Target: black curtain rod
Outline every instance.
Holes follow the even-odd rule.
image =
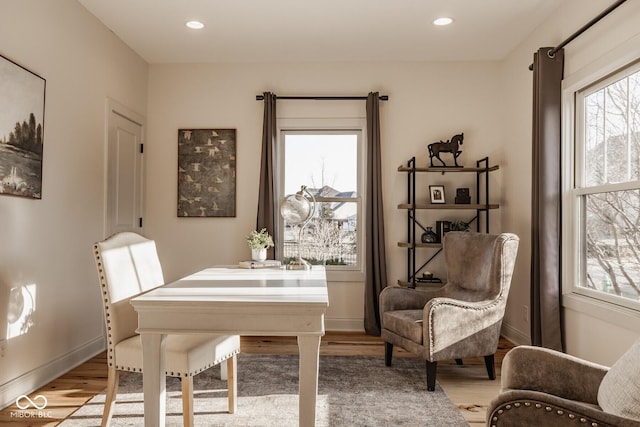
[[[366,100],[368,96],[277,96],[276,94],[276,99],[287,100]],[[386,101],[390,98],[386,95],[380,95],[379,100]],[[265,99],[263,95],[256,95],[256,100],[260,101]]]
[[[549,56],[552,57],[561,49],[583,33],[611,12],[621,5],[627,1],[625,0],[618,0],[602,12],[597,16],[591,20],[549,52],[548,53]],[[529,65],[529,70],[533,70],[533,64]]]

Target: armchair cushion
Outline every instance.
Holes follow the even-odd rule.
[[[399,310],[387,312],[384,312],[382,321],[386,329],[393,332],[398,335],[408,339],[418,344],[422,344],[423,330],[423,312],[422,308],[417,310]]]
[[[640,340],[637,340],[631,348],[612,366],[604,377],[598,390],[597,400],[599,405],[606,412],[614,414],[624,418],[628,418],[640,421]]]

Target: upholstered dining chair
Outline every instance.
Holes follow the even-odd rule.
[[[435,391],[437,361],[454,359],[460,365],[463,358],[483,356],[489,378],[495,380],[495,366],[494,357],[499,341],[500,331],[515,262],[519,241],[516,235],[508,233],[492,235],[481,232],[447,232],[444,238],[443,248],[447,277],[446,285],[435,289],[416,289],[398,286],[388,286],[380,293],[379,304],[382,327],[381,335],[385,343],[385,365],[391,366],[393,346],[398,346],[425,359],[427,391]]]
[[[132,232],[122,232],[113,235],[105,240],[94,244],[94,255],[100,284],[107,338],[108,381],[102,422],[102,426],[109,425],[114,409],[120,372],[124,371],[143,372],[141,337],[135,332],[137,327],[137,315],[130,302],[131,298],[164,284],[163,274],[154,241]],[[238,336],[208,335],[168,335],[166,340],[165,355],[166,375],[180,378],[182,383],[182,397],[184,426],[193,426],[193,375],[227,360],[228,402],[228,411],[234,414],[236,407],[237,387],[236,372],[237,374],[236,355],[240,350],[240,340]]]

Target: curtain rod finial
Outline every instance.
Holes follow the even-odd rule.
[[[264,96],[262,95],[256,95],[256,99],[257,101],[264,100]]]

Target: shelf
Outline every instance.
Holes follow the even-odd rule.
[[[406,166],[402,165],[398,167],[398,172],[421,172],[442,173],[451,172],[455,173],[464,172],[491,172],[499,169],[499,165],[490,166],[489,168],[469,167],[458,167],[460,168],[452,167],[417,167],[413,168]]]
[[[417,243],[403,242],[399,242],[396,244],[400,247],[407,248],[429,248],[438,249],[442,247],[442,243]]]
[[[446,284],[444,283],[436,283],[414,282],[416,283],[399,280],[397,282],[399,286],[413,288],[414,286],[417,288],[439,288]]]
[[[483,228],[485,233],[489,233],[489,216],[491,210],[499,209],[500,205],[496,203],[488,203],[491,199],[489,190],[490,172],[500,170],[498,165],[490,166],[489,158],[485,157],[476,161],[474,167],[449,167],[445,166],[433,167],[428,166],[416,167],[416,157],[411,157],[404,166],[398,166],[398,172],[406,173],[407,181],[407,194],[406,203],[397,204],[397,209],[406,211],[407,221],[407,237],[405,241],[397,242],[397,246],[404,249],[407,254],[407,275],[404,281],[399,279],[398,284],[402,286],[434,288],[434,284],[418,283],[417,275],[442,252],[444,248],[442,243],[421,243],[420,230],[427,232],[429,227],[425,228],[420,221],[451,215],[460,216],[447,211],[457,211],[464,214],[472,211],[476,214],[468,223],[475,222],[475,231],[480,232]],[[475,186],[476,204],[439,203],[433,204],[428,197],[422,197],[422,203],[416,196],[416,182],[418,173],[439,173],[443,175],[447,173],[472,173]],[[448,230],[444,229],[440,230],[442,224],[436,221],[436,233],[445,234]],[[422,175],[420,179],[428,184],[435,177]],[[418,215],[417,211],[430,211],[437,211],[432,213],[422,212]],[[432,163],[427,161],[427,165]]]
[[[419,209],[432,210],[430,209],[451,210],[479,210],[498,209],[500,204],[435,204],[425,203],[421,204],[419,203],[414,205],[409,203],[399,204],[397,209],[405,209],[410,210]]]

